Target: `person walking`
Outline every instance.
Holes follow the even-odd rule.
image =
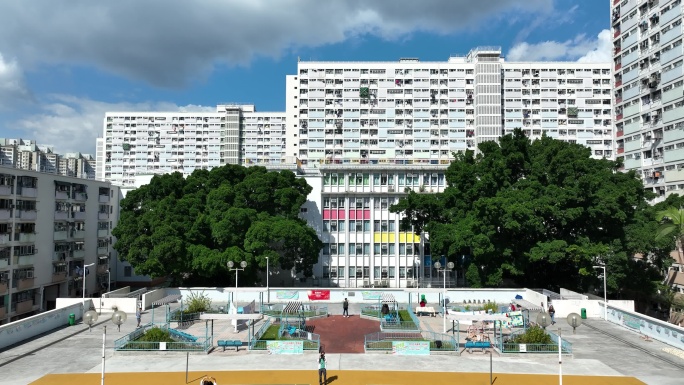
[[[327,375],[326,364],[325,353],[321,353],[319,357],[318,363],[319,385],[322,385],[327,384]]]
[[[553,305],[551,303],[549,306],[548,312],[550,316],[552,325],[556,323],[555,320],[555,310]]]
[[[142,311],[141,307],[139,307],[136,312],[137,326],[137,328],[140,328],[141,326],[141,315]]]
[[[347,298],[345,298],[343,304],[343,316],[346,318],[350,317],[349,316],[348,312],[348,308],[349,304]]]

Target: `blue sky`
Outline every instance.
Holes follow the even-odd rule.
[[[222,102],[253,102],[260,111],[284,110],[285,74],[295,74],[297,59],[353,61],[396,60],[402,57],[417,57],[423,60],[446,60],[450,54],[464,54],[477,45],[500,45],[508,60],[563,60],[610,61],[609,0],[422,0],[357,0],[335,1],[305,0],[120,0],[108,2],[85,0],[4,1],[0,8],[0,137],[34,139],[43,144],[53,144],[59,152],[77,151],[94,153],[95,139],[102,132],[102,121],[105,111],[197,110],[210,109]]]

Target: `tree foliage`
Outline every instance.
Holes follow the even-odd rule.
[[[664,243],[658,244],[653,240],[656,224],[653,209],[647,202],[651,197],[634,171],[619,172],[620,162],[591,158],[591,150],[585,146],[560,141],[547,137],[531,142],[519,129],[512,134],[502,137],[499,143],[487,142],[480,144],[478,155],[471,151],[457,154],[446,172],[447,187],[443,193],[423,194],[410,191],[391,210],[405,214],[401,225],[429,233],[431,253],[434,259],[444,256],[458,264],[465,262],[466,280],[472,287],[514,285],[557,289],[561,287],[583,291],[599,283],[598,272],[591,266],[605,263],[608,269],[609,286],[613,292],[647,282],[651,285],[658,271],[632,260],[635,253],[662,253]]]
[[[248,263],[247,271],[240,273],[240,283],[247,285],[255,282],[257,270],[266,269],[267,257],[272,268],[280,267],[310,276],[322,245],[315,232],[297,216],[311,189],[304,179],[298,178],[290,171],[270,172],[263,168],[228,165],[210,170],[197,170],[186,179],[179,173],[154,176],[149,184],[132,191],[121,202],[121,213],[119,222],[112,234],[118,238],[114,246],[122,260],[129,261],[137,273],[158,277],[170,276],[176,284],[217,285],[226,284],[228,280],[227,261]]]

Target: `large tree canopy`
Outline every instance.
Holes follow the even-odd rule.
[[[298,178],[290,171],[268,172],[265,168],[228,165],[210,170],[196,170],[185,180],[180,173],[155,176],[149,184],[132,191],[121,202],[121,213],[119,222],[112,234],[118,238],[114,248],[118,251],[121,259],[130,262],[137,273],[158,277],[170,276],[178,284],[222,285],[228,281],[227,261],[248,261],[247,271],[241,273],[240,282],[247,285],[254,282],[257,271],[266,267],[268,257],[269,266],[295,271],[310,277],[322,245],[314,230],[298,217],[300,209],[311,189],[304,179]]]
[[[423,194],[410,191],[392,210],[406,214],[401,225],[428,232],[433,259],[445,256],[467,271],[466,278],[471,286],[498,286],[515,284],[519,286],[584,290],[597,284],[597,273],[591,266],[605,262],[609,271],[609,285],[614,291],[657,280],[658,270],[638,265],[631,257],[638,252],[647,254],[657,249],[652,232],[648,240],[646,233],[655,229],[654,213],[647,202],[650,197],[634,172],[617,172],[621,164],[615,161],[592,159],[590,148],[545,137],[532,143],[519,129],[514,134],[503,136],[499,142],[483,142],[477,155],[470,151],[458,154],[446,172],[448,186],[442,194]]]

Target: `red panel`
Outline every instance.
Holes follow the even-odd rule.
[[[616,136],[617,137],[622,137],[624,134],[624,132],[622,131],[617,131]]]
[[[338,219],[342,219],[340,220],[346,219],[346,215],[344,210],[339,210],[337,216],[338,214]]]
[[[624,148],[618,148],[617,153],[620,154],[624,153],[625,149],[624,151]]]
[[[331,210],[329,209],[324,209],[323,212],[323,219],[326,220],[330,219],[331,215]]]
[[[357,218],[356,214],[356,210],[350,210],[349,213],[349,219],[351,220],[355,220]]]
[[[371,211],[369,210],[364,210],[363,214],[364,214],[363,218],[367,220],[370,220],[371,216]]]
[[[338,219],[337,212],[337,210],[331,210],[331,219],[336,220],[334,219]]]

